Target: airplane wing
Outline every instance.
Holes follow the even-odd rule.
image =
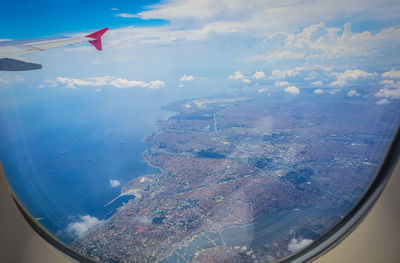
[[[76,38],[70,37],[65,37],[40,39],[9,41],[0,41],[0,71],[19,71],[39,69],[43,66],[20,57],[20,55],[35,52],[42,51],[59,47],[86,42],[90,43],[98,50],[102,50],[101,36],[109,29],[104,27],[103,29],[83,37]]]

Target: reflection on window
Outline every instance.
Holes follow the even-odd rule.
[[[400,5],[371,1],[370,5],[314,3],[273,4],[264,2],[188,1],[148,2],[125,4],[116,2],[96,15],[112,28],[103,36],[103,51],[99,52],[85,43],[27,55],[25,57],[44,65],[40,70],[0,73],[0,156],[8,180],[17,197],[35,219],[61,241],[83,255],[101,262],[268,262],[290,255],[316,241],[341,221],[363,196],[373,181],[395,134],[400,114],[399,16],[395,11]],[[47,35],[70,31],[83,33],[79,26],[71,28],[48,29]],[[22,38],[16,34],[0,29],[1,38]],[[68,3],[62,10],[66,17],[73,14]],[[22,4],[9,4],[10,13]],[[45,33],[37,31],[33,37],[44,37]],[[0,21],[13,21],[10,16],[4,16]],[[83,26],[90,21],[80,17]]]

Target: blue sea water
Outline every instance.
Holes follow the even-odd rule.
[[[40,223],[61,239],[68,240],[65,230],[69,223],[79,221],[80,216],[88,215],[96,217],[100,220],[105,219],[127,198],[122,198],[112,205],[104,208],[104,205],[120,194],[121,187],[130,180],[143,174],[159,172],[158,170],[147,165],[141,157],[141,153],[146,150],[145,137],[155,132],[157,121],[168,117],[168,112],[161,110],[161,105],[166,103],[165,99],[156,95],[142,91],[106,89],[98,92],[93,89],[83,90],[52,90],[21,88],[0,90],[0,157],[8,180],[17,197],[33,216],[40,219]],[[114,188],[110,185],[110,179],[119,181],[120,185]]]

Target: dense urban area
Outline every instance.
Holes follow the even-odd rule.
[[[386,121],[369,106],[357,101],[312,101],[307,99],[283,102],[280,98],[244,97],[219,97],[182,101],[170,104],[165,109],[177,113],[168,119],[158,122],[159,132],[145,138],[149,148],[141,156],[149,165],[159,169],[161,173],[144,175],[134,179],[123,187],[122,193],[135,196],[103,224],[92,230],[85,236],[74,241],[72,247],[82,254],[102,262],[265,262],[288,255],[316,240],[339,222],[361,197],[373,179],[381,161],[383,145],[390,143],[390,136],[381,131],[376,123]]]

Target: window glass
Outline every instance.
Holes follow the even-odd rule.
[[[375,178],[395,135],[400,115],[400,4],[395,1],[288,1],[284,3],[267,1],[105,1],[29,2],[4,0],[0,5],[0,53],[0,158],[8,181],[17,198],[33,218],[59,241],[83,256],[102,262],[268,262],[288,256],[315,242],[341,221],[364,195]]]

